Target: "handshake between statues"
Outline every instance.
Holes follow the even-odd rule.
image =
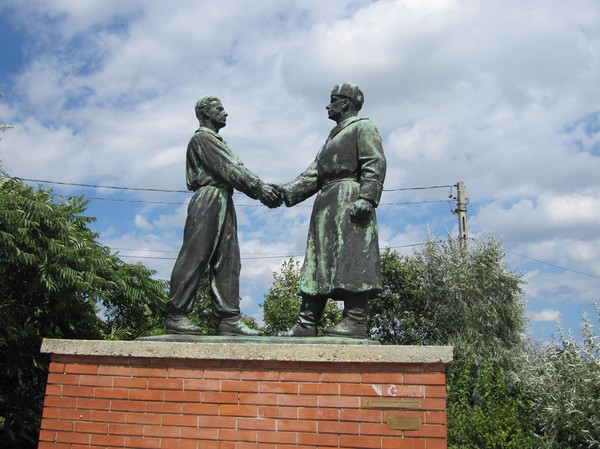
[[[284,200],[284,191],[282,187],[275,184],[261,183],[261,184],[257,193],[257,197],[262,204],[270,208],[276,208],[281,206]]]
[[[285,188],[281,185],[269,183],[261,183],[257,193],[257,197],[262,204],[270,208],[277,208],[281,206],[285,200]],[[373,214],[374,208],[370,202],[360,198],[348,205],[350,209],[350,215],[352,218],[361,220],[368,219]],[[289,206],[291,204],[285,204]]]

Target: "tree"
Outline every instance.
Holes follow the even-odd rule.
[[[451,345],[455,347],[454,362],[448,372],[448,428],[449,446],[454,448],[499,447],[508,448],[529,447],[533,439],[533,426],[529,413],[527,394],[515,380],[516,372],[523,357],[524,342],[521,336],[524,330],[525,318],[520,276],[506,269],[502,247],[493,237],[464,246],[455,238],[449,236],[445,242],[429,237],[428,241],[410,257],[402,257],[387,249],[381,256],[384,289],[380,296],[370,302],[368,324],[370,335],[384,344],[434,344]]]
[[[530,396],[532,415],[536,425],[539,438],[538,447],[550,449],[569,448],[600,448],[600,342],[589,317],[585,314],[582,321],[583,342],[579,344],[571,334],[566,332],[558,324],[558,337],[549,345],[533,344],[527,354],[527,360],[519,374]],[[600,306],[596,303],[596,312],[598,323],[600,323]]]
[[[149,269],[140,263],[134,264],[126,264],[116,257],[111,255],[113,263],[113,272],[111,278],[115,285],[107,291],[101,294],[99,303],[104,316],[102,327],[103,337],[111,339],[132,339],[146,335],[163,333],[166,316],[166,293],[168,284],[166,281],[152,279],[156,272]]]
[[[453,448],[474,447],[491,447],[506,448],[527,447],[531,444],[533,431],[525,390],[515,380],[524,352],[523,336],[525,319],[520,275],[507,270],[502,245],[491,236],[487,241],[477,240],[466,247],[450,236],[442,242],[431,239],[415,253],[414,261],[419,270],[424,291],[423,299],[429,306],[423,309],[429,322],[436,323],[431,333],[434,337],[432,343],[454,345],[454,362],[448,371],[448,432],[449,446]]]
[[[448,441],[450,449],[469,449],[492,448],[517,449],[534,447],[536,442],[533,409],[527,390],[501,369],[488,357],[482,357],[472,353],[464,352],[455,359],[447,377],[448,393],[447,397]]]
[[[432,321],[433,316],[431,304],[425,300],[425,287],[420,276],[420,271],[414,260],[406,256],[401,256],[388,248],[381,256],[381,261],[383,284],[383,290],[379,296],[370,300],[367,327],[370,338],[385,344],[408,345],[418,345],[427,344],[436,341],[436,323]]]
[[[300,309],[301,300],[298,295],[301,266],[299,261],[293,259],[289,259],[283,263],[280,271],[273,273],[274,281],[265,297],[264,303],[260,304],[264,311],[264,319],[265,325],[262,331],[268,335],[275,335],[280,332],[290,329],[296,322]],[[334,301],[328,301],[324,311],[321,324],[321,328],[326,328],[337,324],[341,319],[341,312]]]
[[[48,360],[39,353],[42,338],[63,338],[97,339],[107,335],[117,336],[121,334],[130,338],[150,332],[154,326],[165,326],[160,317],[166,302],[165,288],[167,283],[151,279],[152,272],[141,266],[125,264],[96,241],[98,236],[87,227],[94,219],[83,215],[87,202],[81,197],[57,200],[51,191],[29,187],[14,179],[3,177],[0,181],[0,424],[0,441],[4,447],[35,447],[41,412]]]
[[[370,303],[369,326],[371,336],[385,344],[452,344],[461,348],[466,344],[481,354],[490,354],[505,361],[511,358],[511,351],[522,343],[522,334],[525,326],[524,299],[522,295],[520,275],[509,271],[504,263],[504,252],[500,244],[492,236],[486,241],[476,241],[466,248],[456,239],[449,236],[447,240],[441,241],[430,237],[424,246],[416,251],[412,257],[402,257],[388,249],[381,255],[383,282],[384,287],[381,295]]]
[[[521,347],[523,341],[522,336],[525,328],[524,299],[521,288],[521,276],[507,269],[501,244],[491,235],[487,241],[479,240],[472,242],[469,247],[465,247],[456,239],[449,236],[446,241],[436,241],[432,238],[415,253],[414,260],[420,273],[424,294],[423,299],[427,306],[423,306],[424,315],[435,325],[433,342],[454,345],[459,352],[463,348],[482,356],[488,355],[506,366],[511,365],[515,348]]]

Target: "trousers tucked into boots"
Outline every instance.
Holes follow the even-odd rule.
[[[357,293],[347,296],[344,301],[343,319],[335,326],[324,330],[324,335],[328,336],[332,336],[356,338],[366,338],[366,324],[368,297],[368,293]]]
[[[317,328],[320,323],[327,299],[313,296],[303,296],[300,311],[295,325],[288,331],[279,333],[278,336],[297,337],[312,337],[317,336]]]
[[[357,338],[366,338],[366,320],[368,293],[357,293],[348,295],[344,301],[343,319],[336,326],[329,328],[324,331],[324,335],[331,336]],[[311,296],[303,296],[300,311],[296,324],[291,329],[286,332],[279,333],[278,336],[299,337],[312,337],[317,336],[317,329],[319,325],[327,302],[327,298]]]

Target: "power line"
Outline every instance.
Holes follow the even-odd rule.
[[[385,191],[392,192],[396,191],[417,190],[442,189],[440,188],[451,188],[455,186],[451,185],[433,185],[435,186],[419,187],[409,187],[405,188],[387,189],[382,190]]]
[[[507,249],[505,249],[506,252],[544,265],[581,275],[597,279],[600,279],[600,276],[595,275],[575,270],[523,255]],[[270,254],[250,253],[248,254],[250,255],[241,257],[242,260],[253,260],[276,259],[286,259],[294,257],[301,257],[305,254],[268,255]],[[125,255],[118,254],[118,257],[123,258],[158,260],[176,260],[176,257],[143,256]],[[178,251],[172,250],[164,250],[142,249],[114,247],[113,250],[136,251],[141,251],[163,253],[178,253]],[[425,245],[427,243],[414,243],[416,244],[411,244],[389,247],[386,248],[393,249],[405,248],[421,246]],[[380,250],[384,250],[384,248],[380,248]]]
[[[192,193],[187,190],[179,190],[115,186],[65,182],[12,177],[14,179],[31,182],[91,188],[101,188],[117,190],[170,193]],[[600,276],[578,271],[533,258],[508,250],[505,251],[509,253],[539,263],[566,271],[600,280]],[[93,200],[155,204],[161,204],[182,205],[187,203],[183,202],[150,201],[101,198],[89,198]],[[412,187],[389,189],[383,189],[384,192],[390,192],[422,190],[449,188],[457,187],[455,185],[431,185],[433,186]],[[409,202],[395,203],[383,203],[379,206],[411,205],[441,203],[448,203],[453,200],[432,200],[430,201]],[[174,258],[122,255],[123,258],[153,259],[176,260]],[[302,255],[287,255],[285,256],[271,256],[249,257],[242,257],[242,259],[256,259],[298,257]],[[238,207],[261,207],[257,204],[239,204]],[[423,244],[413,244],[392,248],[398,248],[422,245]],[[297,205],[296,207],[313,207],[311,206]]]
[[[575,270],[557,265],[551,263],[526,256],[507,249],[505,251],[516,256],[520,257],[542,264],[549,266],[566,271],[597,279],[600,279],[600,276],[595,275]]]
[[[152,249],[148,248],[138,248],[116,247],[109,247],[113,250],[122,251],[144,251],[148,252],[169,253],[178,253],[179,250]],[[421,246],[427,243],[415,243],[414,244],[410,244],[388,247],[390,246],[383,247],[379,250],[391,249],[404,248],[408,247]],[[244,253],[247,255],[267,255],[264,253]],[[288,257],[297,256],[299,255],[294,254],[290,255],[282,255]],[[279,255],[275,257],[280,257]],[[276,255],[269,255],[272,256]]]
[[[98,185],[79,183],[72,183],[56,181],[23,178],[13,177],[13,179],[19,179],[23,181],[42,183],[91,188],[101,188],[119,190],[146,191],[150,192],[173,193],[191,193],[189,190],[175,190],[165,189],[149,188],[127,187],[120,186]],[[384,189],[383,192],[389,192],[413,190],[423,190],[447,188],[454,187],[451,185],[432,185],[434,186],[412,187],[389,189]]]
[[[427,201],[406,202],[394,203],[381,203],[380,202],[379,207],[384,206],[390,206],[409,205],[432,204],[439,203],[449,203],[452,201],[450,200],[429,200]]]
[[[137,200],[121,199],[110,198],[94,197],[89,197],[88,200],[99,201],[121,202],[134,203],[155,204],[178,205],[184,205],[188,202],[180,202],[158,201]]]
[[[193,192],[185,190],[176,190],[149,188],[143,188],[114,186],[85,184],[79,183],[70,183],[57,181],[41,180],[16,177],[12,179],[19,179],[23,181],[83,187],[90,188],[107,188],[105,189],[140,191],[167,193],[184,193],[189,194]],[[166,201],[154,201],[96,197],[90,197],[89,200],[100,201],[121,202],[147,204],[180,205],[184,205],[188,202]],[[424,201],[406,202],[384,203],[379,204],[379,207],[385,206],[420,205],[425,204],[448,203],[452,201],[448,200],[426,200]],[[435,185],[426,187],[413,187],[390,189],[384,189],[383,192],[391,192],[415,190],[422,190],[446,188],[454,187],[450,185]],[[259,204],[237,204],[236,207],[263,207]],[[311,205],[297,205],[294,207],[309,208],[314,207]],[[235,195],[240,192],[234,192]]]
[[[288,259],[294,257],[301,257],[305,254],[293,254],[279,255],[259,254],[249,253],[250,255],[241,257],[242,260],[252,260],[275,259]],[[176,260],[176,257],[145,256],[125,255],[115,254],[121,258],[125,258],[157,260]],[[131,248],[112,248],[113,250],[136,251],[143,251],[163,253],[178,253],[178,251],[170,250],[135,249]],[[416,244],[411,244],[389,247],[385,247],[391,249],[407,248],[425,245],[427,243],[414,243]],[[385,250],[385,248],[380,248],[380,250]]]
[[[292,257],[300,257],[304,254],[290,254],[292,255],[268,256],[244,257],[240,257],[241,260],[252,260],[273,259],[288,259]],[[176,260],[176,257],[168,257],[148,256],[144,256],[124,255],[116,254],[120,258],[128,258],[148,260]]]
[[[90,197],[89,200],[100,201],[124,202],[150,204],[183,205],[187,204],[187,202],[152,201],[142,200],[116,199],[110,198],[94,197]],[[415,205],[425,204],[446,203],[450,203],[452,200],[428,200],[426,201],[407,202],[389,203],[380,203],[378,207],[385,206]],[[236,204],[236,207],[264,207],[260,204]],[[303,207],[312,208],[312,205],[297,205],[293,207]]]
[[[15,177],[12,179],[19,179],[23,181],[43,183],[52,184],[83,187],[90,188],[101,188],[119,190],[146,191],[151,192],[174,193],[190,193],[186,190],[170,190],[166,189],[146,188],[126,187],[118,186],[98,185],[78,183],[72,183],[56,181],[42,180],[22,178]]]

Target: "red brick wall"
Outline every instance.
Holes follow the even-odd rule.
[[[437,449],[446,448],[445,369],[444,364],[337,363],[165,359],[60,355],[54,354],[50,366],[39,445],[40,449],[105,447],[116,448],[240,449],[331,448],[382,448]],[[364,398],[404,398],[417,400],[421,407],[411,410],[362,407]],[[386,418],[391,415],[421,417],[422,429],[413,431],[388,429]]]

